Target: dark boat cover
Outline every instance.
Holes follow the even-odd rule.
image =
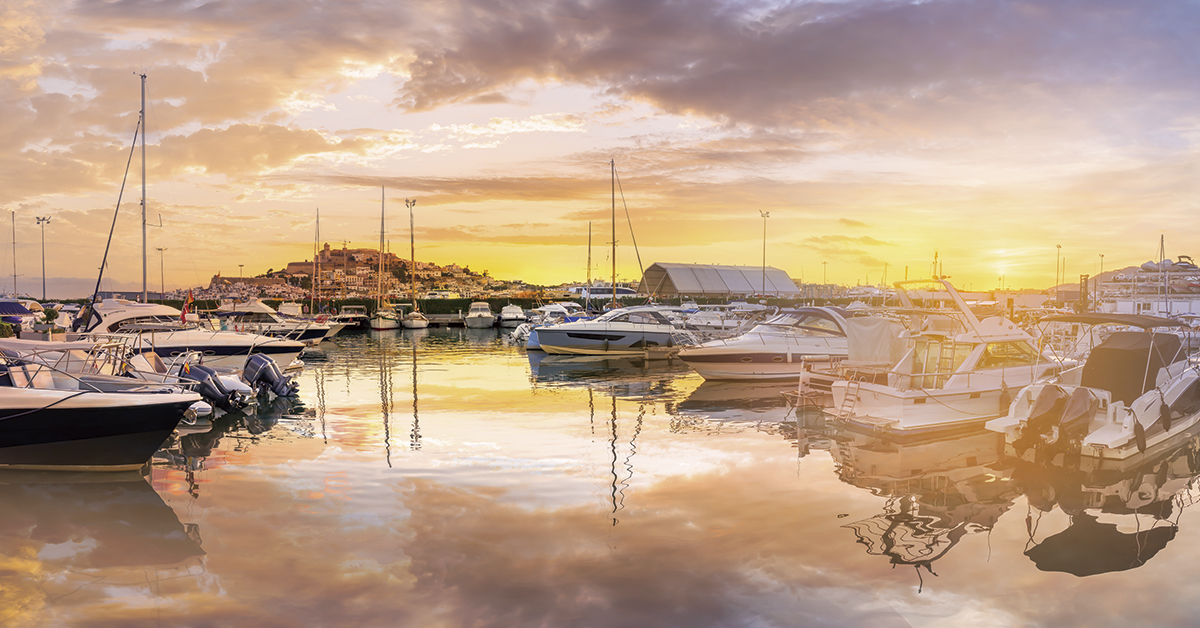
[[[1081,383],[1087,387],[1108,390],[1114,401],[1123,401],[1127,406],[1144,393],[1154,387],[1159,369],[1183,358],[1180,337],[1173,334],[1147,334],[1142,331],[1117,331],[1097,346],[1087,358]]]
[[[1173,334],[1155,334],[1140,332],[1115,332],[1092,350],[1084,366],[1081,382],[1083,386],[1098,388],[1109,391],[1114,401],[1121,401],[1128,405],[1145,392],[1154,387],[1159,370],[1183,357],[1180,338]]]

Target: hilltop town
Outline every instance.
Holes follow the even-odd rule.
[[[191,288],[194,298],[205,299],[264,297],[282,299],[309,298],[313,293],[313,277],[317,278],[315,294],[322,299],[373,298],[381,294],[391,298],[407,298],[414,289],[420,299],[436,298],[517,297],[533,293],[537,289],[518,280],[510,281],[493,279],[486,271],[476,272],[453,263],[445,266],[400,258],[388,251],[383,255],[382,274],[378,249],[360,248],[332,248],[327,242],[315,258],[289,262],[277,270],[273,268],[257,277],[234,277],[214,275],[207,288]],[[165,294],[164,298],[184,298],[189,289],[180,289]],[[415,286],[410,288],[410,271],[415,280]]]

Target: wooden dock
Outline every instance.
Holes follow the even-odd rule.
[[[460,314],[456,313],[454,314],[426,314],[430,327],[465,327],[465,317]]]

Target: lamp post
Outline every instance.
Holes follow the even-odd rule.
[[[823,267],[823,285],[827,284],[827,261],[822,261]]]
[[[47,300],[46,291],[45,253],[44,234],[45,225],[50,221],[51,217],[36,217],[37,224],[41,227],[42,269],[43,297],[43,301]]]
[[[160,254],[160,299],[165,299],[165,275],[164,252],[167,249],[163,247],[157,247],[156,249]]]
[[[762,276],[762,292],[764,296],[766,295],[765,286],[765,276],[766,254],[767,217],[769,219],[769,212],[760,210],[760,214],[764,221],[763,238],[763,253]]]
[[[1102,275],[1103,274],[1104,254],[1099,254],[1100,262],[1100,273],[1098,274]]]
[[[239,278],[240,280],[243,276],[243,272],[242,270],[244,266],[244,264],[239,264]]]

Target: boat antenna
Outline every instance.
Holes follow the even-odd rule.
[[[12,225],[12,231],[13,271],[13,278],[14,280],[13,293],[16,297],[19,293],[17,287],[16,247],[15,224],[15,210],[10,210],[10,213]]]
[[[317,291],[319,275],[319,264],[318,260],[320,233],[319,222],[319,206],[316,210],[316,225],[314,243],[314,254],[312,266],[312,278],[310,282],[311,293],[310,302],[310,313],[315,314],[318,300]]]
[[[122,199],[134,150],[136,149],[138,135],[142,128],[140,119],[135,129],[135,133],[127,163],[126,170],[122,182],[111,227],[99,272],[96,286],[91,299],[92,304],[97,303],[104,270],[107,265],[107,257],[109,252]],[[90,307],[85,310],[83,319],[80,328],[86,330],[94,309]]]

